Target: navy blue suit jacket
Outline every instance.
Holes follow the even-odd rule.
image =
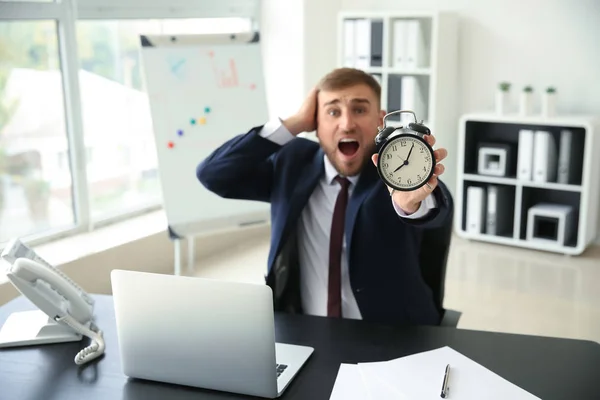
[[[423,280],[419,263],[423,230],[442,226],[450,215],[450,194],[441,181],[434,191],[438,207],[422,219],[406,219],[398,216],[394,209],[387,189],[379,177],[375,166],[370,161],[364,169],[348,203],[345,226],[347,245],[350,281],[363,319],[367,321],[408,324],[439,324],[441,315],[435,304],[430,287]],[[297,222],[315,187],[324,173],[324,154],[318,143],[307,139],[297,138],[282,146],[260,136],[261,127],[255,127],[248,132],[230,139],[199,164],[196,171],[198,179],[208,189],[224,198],[245,199],[269,202],[271,206],[271,239],[266,282],[274,290],[274,309],[302,313],[299,286],[299,271],[296,240]]]

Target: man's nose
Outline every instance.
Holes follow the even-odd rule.
[[[350,131],[354,129],[355,127],[355,122],[353,118],[350,114],[346,113],[341,117],[340,126],[340,128],[345,131]]]

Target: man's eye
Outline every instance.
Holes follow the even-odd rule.
[[[354,110],[356,111],[355,112],[359,114],[361,114],[367,111],[363,108],[358,108]]]
[[[329,110],[328,114],[334,116],[339,114],[338,110]]]

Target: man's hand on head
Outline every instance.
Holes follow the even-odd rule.
[[[392,197],[395,204],[408,214],[412,214],[418,210],[422,201],[426,199],[434,190],[437,186],[438,182],[438,177],[444,173],[445,167],[440,162],[447,157],[447,150],[444,148],[440,148],[434,151],[434,155],[436,160],[436,164],[433,175],[426,184],[415,190],[411,191],[394,191]],[[434,146],[436,141],[434,136],[430,135],[425,135],[425,139],[432,148]],[[377,166],[378,156],[377,153],[372,156],[372,160],[375,166]],[[393,189],[388,186],[388,191],[391,193]]]
[[[295,136],[304,132],[311,132],[316,130],[317,104],[318,89],[315,86],[309,93],[297,113],[283,121],[283,125]]]

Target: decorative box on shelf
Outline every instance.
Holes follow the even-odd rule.
[[[455,229],[458,235],[465,238],[572,255],[579,255],[596,239],[599,211],[600,181],[597,177],[600,170],[600,142],[595,136],[600,128],[600,117],[570,116],[548,118],[541,116],[498,115],[490,113],[463,115],[459,121],[459,127]]]

